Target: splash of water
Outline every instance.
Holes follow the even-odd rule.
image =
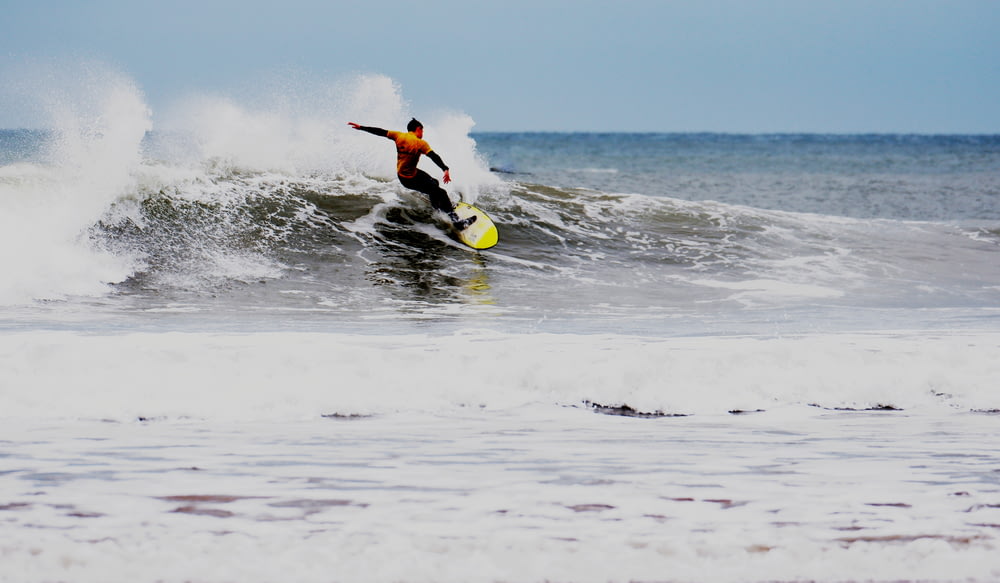
[[[8,285],[0,287],[0,303],[18,303],[34,299],[58,299],[70,295],[100,293],[107,282],[119,281],[130,274],[134,258],[112,256],[95,248],[87,239],[86,232],[114,200],[135,189],[135,170],[141,161],[141,141],[151,126],[151,113],[140,90],[128,77],[96,63],[84,63],[78,67],[40,66],[32,69],[30,78],[21,79],[21,90],[35,105],[47,125],[49,139],[39,162],[10,165],[0,170],[0,262]]]

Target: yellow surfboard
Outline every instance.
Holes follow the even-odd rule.
[[[462,219],[475,215],[477,219],[472,225],[461,231],[454,231],[454,235],[459,241],[472,248],[480,250],[491,248],[498,243],[499,235],[497,227],[485,212],[465,202],[458,202],[454,209],[456,214]]]

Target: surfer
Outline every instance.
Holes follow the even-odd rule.
[[[476,221],[476,215],[461,220],[456,213],[447,192],[439,185],[438,181],[422,170],[416,168],[421,155],[425,155],[444,171],[443,180],[446,185],[451,181],[449,168],[438,155],[423,138],[423,125],[414,118],[407,124],[407,133],[366,126],[351,122],[347,123],[352,127],[378,136],[385,137],[395,142],[397,151],[397,176],[401,184],[406,188],[420,192],[429,196],[432,207],[448,215],[456,229],[461,231]]]

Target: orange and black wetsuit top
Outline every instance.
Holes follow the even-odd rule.
[[[433,151],[428,143],[411,132],[397,132],[374,127],[361,126],[358,129],[380,136],[387,137],[395,142],[397,151],[397,175],[401,178],[410,179],[416,177],[418,171],[417,165],[421,155],[426,155],[443,171],[449,170],[440,157]]]

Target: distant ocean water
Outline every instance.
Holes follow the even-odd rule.
[[[465,114],[423,116],[429,141],[452,168],[451,194],[484,208],[500,226],[500,245],[475,254],[448,239],[425,201],[395,182],[392,143],[348,129],[347,120],[395,128],[411,115],[390,80],[363,77],[323,107],[195,98],[157,124],[135,86],[115,78],[52,113],[50,129],[0,131],[0,511],[0,581],[700,581],[995,580],[1000,577],[1000,153],[1000,136],[477,133]]]

